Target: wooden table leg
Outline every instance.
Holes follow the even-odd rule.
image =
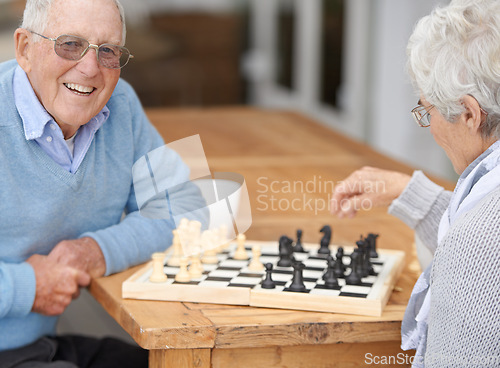
[[[211,349],[158,349],[156,350],[150,350],[149,355],[149,368],[175,368],[179,367],[188,368],[211,368]]]

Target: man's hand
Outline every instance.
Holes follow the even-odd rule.
[[[106,268],[104,257],[100,248],[96,241],[91,236],[78,239],[62,241],[55,246],[49,254],[48,257],[52,260],[61,264],[69,266],[87,273],[93,278],[103,276]]]
[[[61,314],[70,303],[72,299],[75,299],[79,294],[79,288],[88,286],[91,279],[87,273],[65,265],[60,264],[46,256],[34,254],[26,260],[34,269],[36,281],[36,293],[32,311],[41,314],[52,316]]]
[[[399,172],[383,170],[371,167],[365,167],[354,172],[335,187],[331,202],[331,213],[340,217],[354,217],[359,210],[374,207],[389,206],[393,200],[400,196],[410,180],[410,176]]]

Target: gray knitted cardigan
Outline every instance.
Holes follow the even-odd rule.
[[[448,234],[438,246],[437,235],[440,219],[447,207],[452,193],[445,190],[428,179],[421,172],[417,171],[401,196],[392,203],[388,212],[401,219],[416,232],[419,237],[434,254],[430,280],[432,289],[425,358],[425,367],[491,367],[500,366],[500,187],[488,194],[470,211],[456,221],[450,228]]]

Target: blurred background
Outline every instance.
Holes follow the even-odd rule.
[[[363,142],[386,154],[438,176],[450,179],[456,178],[452,168],[441,149],[434,143],[429,130],[420,128],[413,122],[410,112],[418,99],[405,73],[405,47],[415,22],[443,0],[144,0],[121,0],[126,12],[128,29],[126,45],[136,57],[122,70],[122,76],[134,86],[145,107],[206,107],[240,105],[297,110],[334,129]],[[14,57],[12,34],[21,18],[25,0],[0,0],[0,62]]]
[[[413,90],[405,71],[405,50],[407,41],[417,20],[444,0],[156,0],[121,0],[126,12],[128,33],[126,45],[136,57],[122,70],[122,76],[133,85],[145,107],[218,107],[232,105],[246,105],[269,109],[285,109],[298,111],[333,129],[369,145],[387,155],[442,178],[457,179],[444,153],[434,142],[429,130],[417,127],[409,111],[417,104],[418,96]],[[104,335],[114,331],[125,339],[129,337],[84,290],[83,296],[66,311],[59,327],[60,332],[86,332],[93,335]],[[20,23],[25,0],[0,0],[0,62],[14,57],[13,32]]]

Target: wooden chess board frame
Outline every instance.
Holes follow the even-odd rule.
[[[367,296],[362,298],[349,296],[320,295],[307,293],[280,291],[273,289],[262,289],[259,284],[252,288],[246,287],[214,287],[185,284],[155,283],[148,281],[152,271],[152,261],[148,263],[122,283],[122,297],[132,299],[209,303],[239,305],[323,312],[330,312],[370,316],[380,316],[393,290],[395,284],[404,267],[404,252],[396,250],[377,249],[379,260],[383,260],[383,264],[379,267],[377,276],[370,276],[375,279]],[[266,248],[271,246],[278,250],[278,242],[250,241],[245,242],[247,249],[255,244],[260,246],[264,253]],[[302,245],[306,251],[316,251],[320,246],[306,243]],[[344,247],[346,255],[352,253],[353,247]],[[229,250],[233,253],[237,243],[231,242]],[[332,256],[336,253],[337,246],[331,245]],[[167,260],[170,253],[170,248],[166,255]],[[248,251],[249,256],[251,260],[251,252]],[[265,270],[261,274],[265,276]]]

